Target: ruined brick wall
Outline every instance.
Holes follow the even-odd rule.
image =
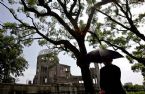
[[[30,84],[32,85],[17,84],[4,84],[0,83],[0,94],[84,94],[84,90],[83,86],[75,86],[67,84],[63,84],[47,85],[34,85]]]

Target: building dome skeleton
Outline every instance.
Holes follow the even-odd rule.
[[[39,55],[43,55],[52,53],[52,50],[46,49],[44,49],[40,51],[39,54]]]
[[[36,84],[42,84],[40,85],[47,84],[47,85],[54,84],[78,84],[82,85],[83,84],[79,82],[82,82],[82,77],[80,76],[75,76],[71,74],[70,70],[70,66],[62,64],[59,64],[59,59],[58,61],[56,60],[55,62],[55,59],[58,59],[57,54],[52,54],[55,53],[51,50],[45,49],[40,51],[38,56],[37,59],[37,63],[36,74],[33,80],[33,83]],[[91,70],[93,74],[92,73],[93,80],[96,80],[94,84],[98,87],[98,85],[97,80],[98,82],[96,75],[98,75],[99,71],[98,68],[96,72],[96,68],[91,68],[93,69],[89,69]],[[97,74],[94,74],[95,73]]]

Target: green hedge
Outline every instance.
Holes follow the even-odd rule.
[[[145,91],[140,91],[138,92],[127,92],[127,94],[145,94]]]

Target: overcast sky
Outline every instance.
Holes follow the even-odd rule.
[[[34,76],[36,72],[36,68],[37,58],[38,55],[41,50],[45,49],[45,47],[42,47],[38,46],[37,42],[36,41],[32,44],[33,45],[29,47],[25,47],[24,50],[24,56],[27,60],[29,64],[29,68],[24,72],[24,76],[23,77],[19,77],[19,82],[17,83],[25,83],[23,84],[27,83],[28,80],[33,80]],[[120,67],[122,73],[122,77],[121,79],[123,83],[132,82],[134,84],[142,84],[143,80],[143,78],[141,74],[140,73],[136,73],[132,72],[131,67],[131,66],[127,60],[125,59],[118,59],[113,61],[114,64]],[[71,67],[71,71],[72,75],[81,75],[79,67],[78,68],[75,62],[75,60],[68,56],[67,55],[59,54],[60,63],[68,65],[72,66]],[[11,21],[15,22],[14,21],[12,17],[6,9],[0,5],[0,23],[2,23],[7,21]]]

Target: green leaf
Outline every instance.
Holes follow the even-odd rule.
[[[138,72],[143,70],[144,68],[145,70],[145,66],[144,65],[140,63],[135,63],[137,64],[134,64],[131,68],[133,71]]]
[[[140,13],[138,18],[140,22],[145,16],[145,13],[141,14]]]
[[[29,5],[33,5],[37,3],[35,2],[38,0],[27,0],[27,1]]]
[[[42,46],[47,44],[47,41],[45,40],[38,40],[39,45],[41,45]]]
[[[15,23],[7,22],[3,24],[5,27],[12,28],[14,28],[18,25]]]

